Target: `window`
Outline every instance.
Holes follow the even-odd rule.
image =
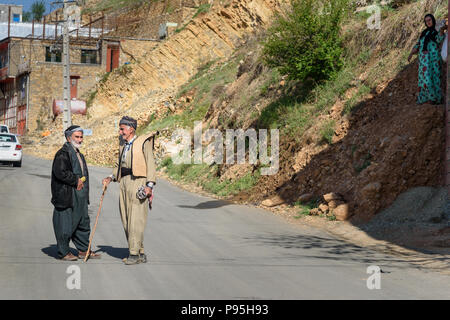
[[[0,134],[0,141],[3,142],[15,142],[17,141],[15,137],[16,136],[10,135],[6,135],[2,134],[1,136]]]
[[[7,50],[0,52],[0,69],[4,68],[8,66],[8,52]]]
[[[46,52],[45,61],[48,62],[60,62],[62,61],[61,56],[62,56],[61,51],[62,50],[56,49],[51,50],[51,47],[47,46],[49,47],[46,47]]]
[[[83,50],[82,48],[81,53],[81,63],[88,64],[97,64],[97,51],[95,50]]]
[[[13,14],[13,22],[20,22],[20,14]]]

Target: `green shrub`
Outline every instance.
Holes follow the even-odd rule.
[[[317,82],[333,78],[343,65],[343,48],[340,33],[340,25],[347,11],[349,0],[291,0],[291,10],[284,16],[278,15],[274,24],[269,30],[267,39],[264,41],[263,58],[267,66],[279,68],[280,73],[288,75],[290,79],[301,80],[310,80]]]
[[[313,199],[307,203],[303,203],[299,201],[296,201],[294,204],[295,207],[299,207],[300,209],[300,211],[298,211],[298,216],[294,217],[295,218],[301,218],[301,217],[309,215],[311,210],[318,207],[320,203],[320,201],[318,198],[314,198],[316,199]]]
[[[89,108],[91,107],[96,96],[98,92],[99,91],[95,90],[91,92],[90,93],[86,101],[86,105],[88,109]]]

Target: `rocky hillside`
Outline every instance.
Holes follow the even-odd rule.
[[[434,12],[439,19],[445,16],[445,3],[431,0],[402,5],[395,10],[388,8],[383,11],[382,29],[378,31],[367,30],[365,14],[348,21],[344,30],[347,46],[347,65],[336,80],[319,87],[300,102],[291,97],[301,97],[301,84],[289,81],[263,64],[260,57],[261,47],[257,38],[249,42],[235,54],[228,64],[236,63],[236,68],[229,81],[215,83],[211,89],[211,101],[202,118],[203,122],[214,128],[262,128],[275,127],[280,129],[280,170],[274,176],[259,176],[259,165],[221,165],[200,171],[192,166],[178,168],[169,163],[167,170],[173,177],[189,182],[189,176],[206,190],[243,203],[261,204],[270,207],[286,204],[308,207],[308,214],[327,215],[330,219],[349,220],[355,223],[368,220],[381,210],[388,207],[403,191],[420,186],[438,186],[442,184],[442,175],[444,140],[444,109],[442,105],[419,105],[415,103],[417,88],[417,60],[408,63],[406,57],[423,28],[422,19],[427,12]],[[181,97],[175,104],[182,105],[186,100],[195,102],[187,105],[187,111],[201,106],[202,79],[206,82],[215,81],[222,72],[220,66],[213,64],[180,93]],[[230,184],[242,184],[245,180],[245,188],[229,188]],[[156,123],[151,128],[163,128]],[[212,186],[210,181],[214,179],[218,181]],[[160,121],[164,125],[170,121]],[[249,176],[257,177],[250,181]],[[264,38],[264,32],[258,38]]]

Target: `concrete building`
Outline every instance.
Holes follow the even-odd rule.
[[[21,5],[4,4],[0,4],[0,22],[15,22],[17,23],[22,22],[23,6]]]

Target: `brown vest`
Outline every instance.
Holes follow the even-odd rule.
[[[138,137],[134,140],[131,148],[132,164],[132,175],[136,177],[147,177],[147,167],[145,159],[143,150],[144,144],[148,139],[151,144],[152,150],[154,146],[154,136],[157,134],[154,132]],[[116,175],[118,182],[121,178],[121,165],[122,161],[121,157],[123,152],[124,146],[120,146],[119,151],[119,162],[118,171]]]

